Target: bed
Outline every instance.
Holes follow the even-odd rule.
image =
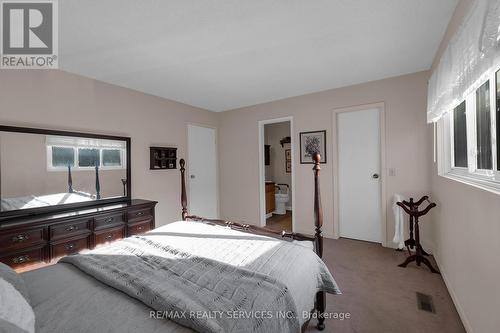
[[[36,332],[298,332],[306,329],[313,313],[318,317],[317,329],[324,330],[325,292],[336,294],[340,292],[333,278],[321,259],[323,242],[321,233],[322,219],[319,185],[319,155],[315,155],[314,171],[315,187],[314,202],[315,236],[294,233],[278,232],[250,225],[218,220],[211,220],[188,215],[185,181],[185,162],[181,160],[181,186],[182,220],[155,229],[141,236],[135,236],[86,253],[63,258],[58,264],[22,274],[29,291],[30,301],[36,315]]]
[[[67,192],[44,195],[31,195],[19,197],[0,199],[0,211],[12,211],[16,210],[46,207],[58,205],[68,204],[92,201],[100,199],[100,191],[99,168],[97,165],[95,168],[95,182],[96,194],[94,195],[81,191],[77,191],[73,189],[72,173],[70,164],[68,165],[67,184]]]
[[[91,201],[95,200],[91,194],[83,192],[73,192],[71,193],[57,193],[48,195],[36,196],[32,195],[20,197],[12,198],[6,198],[0,200],[0,205],[1,211],[8,211],[22,209],[37,208],[58,205]]]

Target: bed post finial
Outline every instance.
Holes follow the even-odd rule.
[[[320,165],[321,157],[319,153],[314,153],[312,158],[314,162],[314,203],[315,239],[315,252],[321,259],[323,254],[323,238],[322,234],[323,216],[321,201],[321,197],[319,181],[319,177],[321,168]],[[321,291],[316,294],[315,306],[318,317],[318,321],[317,328],[321,331],[325,329],[325,320],[324,313],[326,309],[326,295],[324,291]]]
[[[187,212],[187,197],[186,193],[185,172],[185,161],[184,159],[180,159],[179,164],[180,162],[181,180],[181,195],[182,215],[182,220],[186,220]]]

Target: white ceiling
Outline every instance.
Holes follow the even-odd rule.
[[[60,69],[214,111],[222,111],[308,93],[429,69],[438,47],[458,0],[216,0],[59,0],[60,22]]]

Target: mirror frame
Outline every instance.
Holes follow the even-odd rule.
[[[102,139],[122,141],[126,141],[126,158],[127,166],[126,170],[127,180],[127,196],[118,197],[106,199],[101,199],[89,202],[75,203],[56,205],[45,207],[22,209],[14,210],[10,211],[0,212],[0,222],[10,218],[31,216],[41,214],[47,214],[89,207],[94,207],[108,204],[128,202],[131,201],[131,137],[125,137],[78,132],[55,130],[36,128],[9,126],[0,125],[0,132],[8,132],[32,134],[81,137],[85,138]]]

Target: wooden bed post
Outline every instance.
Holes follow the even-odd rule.
[[[283,231],[282,232],[257,226],[229,221],[213,219],[209,219],[201,217],[188,215],[187,208],[187,202],[185,178],[185,160],[180,158],[181,184],[181,192],[182,220],[198,221],[213,225],[219,225],[231,228],[231,229],[249,233],[284,238],[290,238],[294,240],[305,241],[309,241],[314,243],[314,251],[321,259],[323,254],[323,238],[322,234],[323,214],[321,203],[320,187],[319,183],[320,167],[320,163],[321,157],[319,153],[315,153],[313,157],[314,165],[314,214],[315,232],[313,236],[293,232]],[[315,305],[313,311],[316,311],[318,319],[317,329],[324,330],[325,326],[326,294],[323,290],[315,294]]]
[[[320,172],[321,168],[320,165],[321,157],[319,153],[315,153],[313,156],[314,166],[313,168],[314,172],[314,211],[315,233],[314,237],[315,239],[315,252],[321,259],[323,255],[323,239],[322,232],[323,218],[323,214],[321,202],[321,197],[319,179]],[[315,306],[318,316],[318,321],[317,328],[320,330],[324,330],[325,326],[324,321],[325,321],[324,314],[326,307],[326,295],[324,291],[321,291],[316,294],[316,306]]]
[[[71,164],[68,163],[68,193],[73,193],[73,186],[72,177],[71,168]]]
[[[185,161],[184,159],[180,159],[179,164],[180,162],[181,180],[181,195],[182,215],[182,220],[185,221],[187,216],[187,197],[186,193],[185,172]]]
[[[100,188],[99,171],[99,167],[97,163],[96,164],[95,168],[96,178],[96,185],[95,183],[96,189],[96,199],[99,200],[101,199],[101,193],[100,195],[101,188]]]
[[[321,158],[319,153],[315,153],[313,157],[314,163],[315,163],[313,168],[314,172],[314,212],[315,234],[315,251],[318,256],[322,258],[323,252],[323,238],[322,234],[323,216],[321,201],[319,178],[321,168],[320,165],[320,160]]]

